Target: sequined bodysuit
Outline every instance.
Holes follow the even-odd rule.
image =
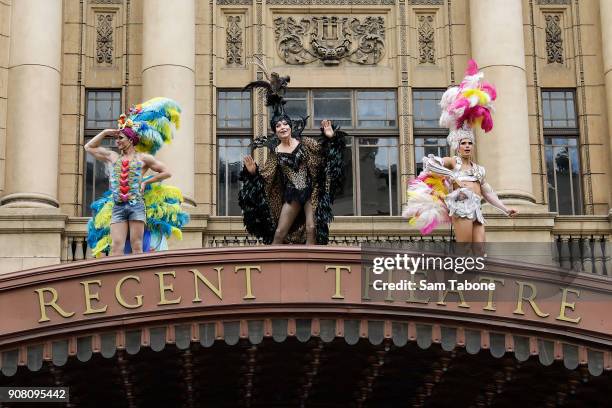
[[[308,173],[302,143],[299,143],[297,147],[290,153],[277,152],[279,166],[284,188],[283,197],[284,202],[289,203],[296,201],[303,205],[311,198],[312,190],[312,181]]]
[[[114,163],[110,179],[110,186],[112,193],[114,203],[128,203],[133,205],[143,200],[140,188],[142,181],[142,176],[143,162],[135,156],[131,160],[121,157]]]

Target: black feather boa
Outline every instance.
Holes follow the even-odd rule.
[[[316,235],[317,244],[324,245],[328,244],[329,238],[329,224],[333,219],[332,207],[336,194],[342,186],[344,179],[344,161],[343,156],[346,143],[345,139],[346,133],[340,130],[336,130],[333,138],[324,138],[322,145],[322,149],[324,156],[324,171],[320,172],[317,182],[321,191],[315,215]]]
[[[276,227],[276,223],[271,214],[270,208],[267,202],[265,190],[265,183],[258,171],[255,175],[251,175],[244,166],[239,178],[243,183],[242,187],[239,192],[239,204],[243,212],[243,222],[248,232],[252,235],[262,238],[264,244],[271,244],[273,240]]]

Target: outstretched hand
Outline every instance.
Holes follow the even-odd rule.
[[[507,213],[509,217],[512,217],[516,216],[519,212],[519,211],[513,208],[509,208],[507,212]]]
[[[245,166],[248,172],[253,176],[256,172],[257,167],[255,162],[251,156],[249,155],[245,155],[243,161]]]
[[[332,126],[332,121],[328,120],[323,120],[321,123],[321,128],[324,134],[327,138],[331,138],[334,134],[334,130]]]

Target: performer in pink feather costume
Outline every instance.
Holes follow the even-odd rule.
[[[459,86],[451,87],[443,94],[440,104],[442,109],[440,125],[450,129],[447,141],[451,149],[452,157],[439,158],[432,155],[423,158],[424,170],[417,178],[411,181],[408,190],[408,199],[402,215],[410,219],[410,223],[419,227],[422,234],[429,234],[437,225],[452,222],[455,232],[457,242],[471,242],[480,243],[485,241],[484,219],[481,208],[482,198],[507,215],[512,217],[519,213],[515,209],[506,207],[486,181],[484,168],[472,161],[475,139],[473,128],[477,126],[489,133],[493,126],[491,112],[493,108],[492,102],[497,98],[495,87],[483,81],[484,74],[479,71],[475,61],[470,60],[464,78]]]

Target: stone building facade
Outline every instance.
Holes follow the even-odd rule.
[[[289,109],[311,117],[306,134],[317,135],[316,121],[331,116],[351,135],[345,189],[338,199],[332,241],[339,244],[417,239],[418,233],[399,217],[408,179],[414,176],[423,153],[445,154],[444,130],[438,129],[436,103],[445,88],[460,81],[468,60],[473,57],[499,91],[492,133],[478,136],[476,160],[486,167],[489,181],[503,200],[519,208],[521,216],[511,221],[489,209],[488,238],[495,241],[558,241],[569,253],[603,257],[611,239],[612,170],[612,2],[605,0],[159,0],[0,0],[0,254],[4,272],[80,259],[89,256],[84,240],[89,203],[104,189],[104,170],[86,155],[82,145],[102,128],[115,126],[116,116],[131,105],[160,94],[177,100],[183,108],[182,125],[172,145],[164,148],[158,156],[172,167],[172,183],[183,189],[192,219],[178,248],[249,244],[236,209],[237,170],[242,154],[248,153],[248,140],[267,131],[267,111],[260,93],[246,94],[239,92],[246,83],[266,75],[252,60],[259,57],[270,70],[291,76]],[[436,232],[436,239],[448,239],[449,230]]]

